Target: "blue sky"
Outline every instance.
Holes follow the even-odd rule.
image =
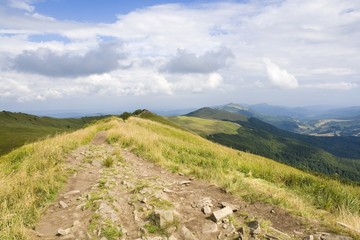
[[[290,106],[321,105],[350,106],[360,103],[360,44],[360,2],[356,0],[324,0],[320,1],[304,0],[194,1],[114,1],[50,0],[0,0],[0,110],[18,111],[63,110],[99,111],[104,110],[130,110],[138,108],[146,108],[158,110],[182,108],[192,108],[222,104],[230,102],[243,103],[265,103]]]

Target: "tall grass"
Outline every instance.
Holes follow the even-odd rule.
[[[64,162],[69,152],[80,146],[90,142],[97,131],[110,128],[112,126],[112,122],[102,121],[100,123],[72,133],[59,135],[53,138],[26,145],[5,155],[0,158],[0,239],[15,240],[28,239],[27,229],[31,228],[36,222],[48,203],[55,198],[56,194],[63,185],[70,173],[65,171]]]
[[[147,120],[135,118],[129,118],[126,123],[119,121],[116,127],[110,130],[108,136],[108,142],[129,148],[138,155],[158,163],[174,171],[185,172],[218,184],[230,191],[251,201],[262,201],[272,203],[283,207],[301,216],[314,217],[332,222],[340,219],[355,228],[360,215],[360,187],[343,184],[335,180],[318,177],[268,159],[247,153],[233,150],[208,141],[200,137],[184,131]]]

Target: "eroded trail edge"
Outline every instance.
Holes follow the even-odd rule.
[[[155,240],[167,239],[171,240],[182,239],[302,239],[311,235],[315,239],[352,239],[327,233],[315,222],[308,223],[303,219],[292,216],[281,209],[264,204],[253,204],[245,203],[240,199],[226,193],[220,188],[205,181],[198,180],[180,173],[172,173],[150,162],[138,157],[126,149],[111,146],[105,143],[106,132],[99,132],[89,145],[79,148],[70,155],[68,163],[70,168],[74,169],[74,173],[63,190],[59,193],[57,198],[47,211],[35,228],[36,239],[99,239],[103,240],[122,239],[151,239]]]

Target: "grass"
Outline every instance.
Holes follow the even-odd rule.
[[[101,236],[106,237],[106,239],[111,240],[115,240],[120,239],[123,235],[123,233],[120,226],[117,226],[112,222],[108,220],[105,220],[104,224],[102,227]]]
[[[169,117],[169,120],[177,124],[185,129],[189,129],[193,132],[198,133],[202,135],[207,135],[219,133],[230,134],[237,134],[237,130],[240,126],[239,124],[231,122],[217,120],[209,119],[205,119],[194,117],[180,116],[176,116],[178,117]]]
[[[110,168],[114,163],[114,161],[112,157],[108,157],[104,159],[103,162],[103,166],[108,167],[106,168]]]
[[[15,150],[4,156],[0,157],[0,239],[15,240],[29,239],[28,230],[32,228],[43,212],[48,204],[55,199],[57,193],[63,186],[72,170],[67,170],[65,159],[70,152],[80,146],[89,143],[97,131],[101,130],[113,123],[106,121],[100,123],[89,127],[69,134],[62,134],[52,138],[26,145]]]
[[[243,197],[249,201],[259,201],[266,202],[280,206],[298,215],[307,217],[320,219],[325,223],[335,224],[335,221],[341,219],[345,223],[354,227],[360,219],[360,187],[344,184],[338,181],[312,175],[263,157],[230,149],[203,139],[199,136],[159,123],[133,117],[128,119],[126,123],[118,121],[117,126],[110,130],[108,135],[109,139],[119,139],[112,144],[119,144],[123,147],[131,149],[136,154],[173,170],[179,171],[196,176],[202,179],[206,179],[222,186],[228,191]]]
[[[21,113],[15,113],[4,111],[0,112],[0,156],[9,152],[14,149],[27,143],[36,141],[45,137],[59,133],[73,131],[81,128],[90,123],[104,117],[95,117],[73,118],[65,118],[61,119],[46,117],[42,117]]]

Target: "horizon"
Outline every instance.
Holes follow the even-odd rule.
[[[158,111],[189,109],[233,103],[253,105],[264,103],[276,106],[297,107],[320,106],[331,106],[335,108],[357,106],[360,101],[359,87],[360,83],[360,46],[357,42],[360,32],[360,2],[353,0],[320,1],[322,2],[290,0],[259,1],[255,0],[245,1],[186,0],[178,1],[167,0],[133,1],[126,3],[113,0],[102,3],[94,1],[46,0],[0,0],[0,109],[15,112],[98,112],[125,111],[142,108]]]

